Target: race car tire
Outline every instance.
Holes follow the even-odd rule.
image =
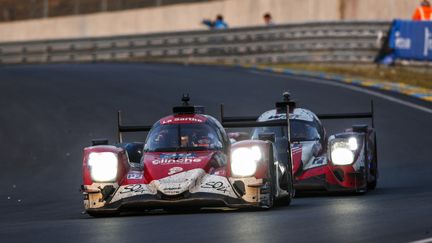
[[[369,181],[367,186],[369,190],[373,190],[376,189],[378,176],[378,163],[377,146],[377,141],[376,134],[374,134],[374,157],[372,162],[371,171],[372,176],[373,174],[374,179],[370,182]]]
[[[361,195],[366,194],[368,190],[368,183],[369,173],[369,169],[365,169],[370,167],[368,166],[368,164],[364,169],[364,173],[362,173],[362,180],[364,183],[365,184],[361,187],[356,187],[354,194]]]
[[[263,209],[270,209],[274,207],[275,198],[276,186],[276,169],[274,164],[273,151],[271,147],[268,154],[271,156],[269,156],[268,167],[269,172],[267,181],[269,185],[269,197],[266,203],[262,204],[261,207]]]
[[[282,197],[277,200],[278,201],[278,205],[284,206],[288,206],[291,204],[292,196],[294,193],[294,189],[292,179],[292,173],[290,169],[289,172],[288,170],[285,176],[284,176],[287,181],[288,188],[286,188],[286,192],[288,193],[288,196]]]
[[[375,190],[377,185],[377,179],[376,178],[371,182],[369,182],[367,188],[368,186],[368,190]]]
[[[376,189],[377,183],[377,174],[375,174],[374,176],[373,174],[373,179],[372,181],[368,181],[367,184],[367,189],[372,190]],[[377,170],[377,166],[376,161],[373,161],[371,167],[376,169],[375,170],[375,171]]]
[[[284,197],[283,197],[279,199],[278,200],[277,204],[281,206],[289,206],[291,203],[291,196],[286,196]]]

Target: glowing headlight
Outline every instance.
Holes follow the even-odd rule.
[[[249,176],[253,175],[256,171],[257,167],[257,162],[262,158],[262,154],[260,148],[256,146],[255,146],[251,148],[240,148],[236,149],[232,152],[231,163],[231,170],[234,175],[239,176]]]
[[[116,154],[109,152],[103,152],[99,153],[93,152],[89,154],[88,160],[88,164],[90,167],[90,171],[91,177],[93,181],[102,182],[108,182],[113,181],[117,178],[118,164],[118,159]]]
[[[351,137],[347,139],[341,139],[338,141],[333,142],[331,146],[331,159],[334,165],[348,165],[354,162],[355,155],[356,151],[359,147],[358,142],[356,137]]]
[[[333,164],[340,165],[348,165],[354,162],[354,154],[350,149],[346,148],[336,148],[331,151],[331,157]]]
[[[349,149],[354,150],[352,151],[357,150],[358,146],[358,143],[356,138],[354,137],[352,137],[348,139],[348,143]]]

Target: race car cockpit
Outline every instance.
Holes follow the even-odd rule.
[[[177,150],[177,151],[202,150],[219,150],[223,149],[222,142],[222,138],[218,136],[218,133],[208,124],[202,123],[200,124],[158,124],[151,130],[147,138],[144,148],[145,152],[157,152]]]
[[[297,120],[293,119],[290,121],[291,133],[291,141],[294,142],[307,141],[311,141],[320,140],[321,137],[316,124],[312,122],[301,120]],[[282,138],[287,136],[286,127],[260,127],[254,129],[252,136],[253,139],[258,139],[259,134],[267,133],[271,133],[275,135],[275,138]]]

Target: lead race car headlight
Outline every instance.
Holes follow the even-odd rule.
[[[348,138],[340,139],[335,139],[335,140],[331,142],[331,161],[336,165],[348,165],[353,163],[355,158],[356,152],[358,148],[358,143],[357,138],[353,137]]]
[[[262,152],[258,146],[254,146],[250,148],[244,147],[235,149],[232,153],[231,160],[231,169],[232,173],[236,176],[250,176],[254,175],[257,169],[257,163],[261,160],[262,156]]]
[[[117,176],[118,166],[118,159],[117,154],[110,152],[93,152],[89,154],[88,160],[88,164],[90,167],[90,172],[92,180],[98,182],[110,182],[115,180]]]

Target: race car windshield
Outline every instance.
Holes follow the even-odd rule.
[[[291,141],[297,142],[302,141],[310,141],[319,140],[320,136],[318,131],[313,122],[311,122],[300,120],[290,120],[291,132]],[[276,138],[286,136],[287,132],[285,127],[262,127],[258,128],[255,128],[253,134],[253,139],[257,139],[259,134],[266,133],[274,133]]]
[[[147,138],[144,150],[147,152],[157,152],[180,151],[212,150],[218,150],[222,149],[222,144],[221,139],[215,131],[215,129],[206,124],[175,124],[161,125],[159,124],[151,130]]]

